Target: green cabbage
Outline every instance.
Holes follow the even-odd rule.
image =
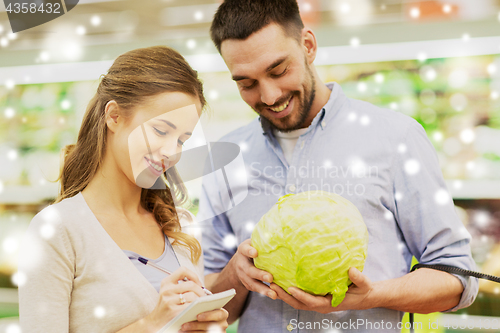
[[[348,271],[350,267],[356,267],[359,271],[363,270],[367,254],[368,240],[368,231],[359,211],[350,201],[338,195],[321,191],[313,191],[297,194],[289,194],[284,196],[265,214],[254,228],[251,239],[251,244],[258,250],[258,257],[253,260],[256,267],[272,274],[275,283],[287,291],[288,287],[294,286],[314,295],[332,295],[332,306],[337,306],[343,301],[346,292],[351,282],[348,277]]]

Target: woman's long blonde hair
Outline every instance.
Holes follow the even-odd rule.
[[[60,192],[55,203],[74,196],[86,188],[101,166],[106,149],[107,126],[105,120],[105,105],[112,100],[116,101],[125,118],[132,116],[134,106],[138,105],[147,97],[166,92],[182,92],[199,98],[203,109],[206,103],[203,93],[203,88],[197,74],[180,54],[174,50],[163,46],[156,46],[129,51],[116,59],[106,75],[102,77],[95,95],[89,103],[81,126],[76,144],[69,145],[63,148],[63,165],[58,180],[60,180]],[[164,190],[142,189],[140,202],[142,207],[153,214],[158,224],[166,235],[174,239],[173,244],[178,244],[190,250],[192,261],[196,263],[201,255],[201,247],[198,241],[192,236],[182,232],[176,210],[174,205],[181,205],[187,201],[187,192],[176,169],[173,167],[165,172],[170,187]]]

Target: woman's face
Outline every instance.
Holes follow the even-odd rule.
[[[201,104],[198,98],[181,92],[167,92],[150,97],[132,110],[133,118],[127,121],[119,136],[120,155],[127,158],[120,158],[116,161],[130,161],[130,167],[122,171],[141,188],[151,188],[163,172],[175,165],[180,159],[183,144],[191,135],[199,119],[201,112]]]

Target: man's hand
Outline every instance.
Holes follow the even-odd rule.
[[[332,295],[322,296],[315,296],[294,287],[290,287],[288,290],[292,295],[289,294],[280,287],[274,283],[270,286],[277,294],[279,298],[291,306],[296,309],[314,311],[324,314],[338,311],[367,309],[373,307],[365,301],[367,297],[373,289],[373,285],[371,281],[357,269],[352,266],[349,270],[349,278],[353,283],[349,288],[343,301],[336,307],[331,306]]]
[[[258,256],[257,250],[250,245],[251,241],[250,238],[240,244],[237,251],[228,264],[229,265],[239,281],[247,290],[256,292],[269,297],[273,300],[277,298],[277,293],[261,282],[264,281],[270,283],[273,281],[273,276],[267,272],[256,268],[253,263],[253,259]]]

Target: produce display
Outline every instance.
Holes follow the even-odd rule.
[[[275,283],[286,291],[291,286],[295,286],[309,293],[322,296],[332,294],[331,306],[338,306],[343,300],[351,282],[348,276],[349,267],[354,267],[362,271],[366,260],[368,243],[368,231],[361,215],[357,208],[348,200],[336,194],[320,191],[310,191],[297,194],[289,194],[284,196],[265,214],[254,228],[251,239],[251,244],[258,250],[258,257],[254,259],[255,266],[272,274]]]

